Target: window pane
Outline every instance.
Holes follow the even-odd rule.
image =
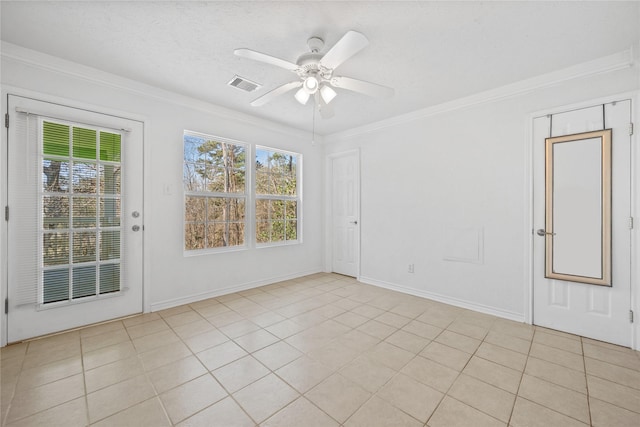
[[[269,181],[268,193],[274,195],[281,195],[285,193],[283,193],[284,183],[284,176],[280,173],[271,173]]]
[[[269,175],[266,171],[262,170],[258,170],[256,173],[256,194],[268,194],[269,184]]]
[[[43,227],[45,230],[50,229],[69,228],[69,196],[45,196],[42,198],[43,208]]]
[[[202,197],[196,197],[187,196],[185,199],[185,220],[190,222],[193,221],[204,222],[205,218],[206,207],[206,198]]]
[[[69,264],[69,233],[45,233],[43,236],[43,266],[50,266],[64,264]]]
[[[229,246],[239,246],[244,244],[244,222],[233,222],[229,224]]]
[[[73,263],[93,262],[96,261],[96,232],[78,232],[73,234]]]
[[[244,221],[245,215],[245,203],[244,199],[229,199],[229,220],[234,221]]]
[[[244,147],[237,145],[233,145],[232,153],[231,151],[229,161],[229,167],[237,169],[245,170],[246,166],[246,152]]]
[[[199,149],[205,153],[205,160],[209,166],[210,165],[220,168],[225,168],[225,159],[226,149],[222,143],[216,141],[210,140],[206,141],[205,140]]]
[[[100,132],[100,160],[106,161],[119,162],[121,161],[121,135],[105,132]]]
[[[204,223],[189,223],[185,225],[185,250],[205,249],[205,234]]]
[[[121,167],[118,165],[105,164],[100,166],[100,194],[115,195],[119,195],[121,192]]]
[[[270,240],[270,229],[268,221],[258,221],[256,225],[256,237],[257,243],[268,243]]]
[[[102,231],[100,234],[100,261],[111,260],[115,260],[120,258],[120,231]]]
[[[271,241],[284,241],[285,239],[285,232],[284,221],[272,221],[271,224]]]
[[[286,224],[286,240],[297,240],[297,221],[287,221]]]
[[[245,188],[245,173],[243,170],[233,169],[229,169],[227,174],[228,186],[226,191],[232,193],[243,193]]]
[[[204,163],[185,163],[183,169],[183,183],[185,191],[206,191],[205,176],[205,167]]]
[[[47,159],[43,159],[42,182],[44,192],[68,192],[69,188],[69,162]]]
[[[281,200],[271,200],[270,207],[271,205],[270,219],[275,220],[283,220],[285,217],[285,202]]]
[[[207,184],[206,191],[215,192],[226,192],[226,183],[224,168],[207,167],[207,171],[206,175],[207,179]]]
[[[267,170],[269,166],[269,151],[268,151],[264,149],[258,148],[256,150],[256,170],[263,170],[261,169]]]
[[[118,292],[120,289],[120,264],[104,264],[100,266],[100,294],[104,294],[114,292]]]
[[[79,298],[96,295],[96,268],[95,264],[90,266],[74,267],[72,270],[72,278],[73,298]]]
[[[72,197],[73,205],[73,210],[72,219],[74,228],[92,228],[96,227],[96,218],[97,214],[96,209],[97,199],[94,197]]]
[[[283,186],[281,194],[285,195],[294,196],[297,194],[297,179],[295,174],[284,174],[283,177]]]
[[[69,299],[69,268],[65,268],[61,269],[48,270],[43,272],[43,303],[50,303],[60,301],[64,301]]]
[[[184,162],[193,162],[204,161],[205,157],[205,154],[200,148],[204,141],[202,138],[196,136],[190,135],[184,135]]]
[[[285,215],[287,219],[293,219],[297,218],[297,202],[295,201],[286,201],[285,203],[285,207],[286,211]]]
[[[83,162],[75,162],[73,168],[73,191],[76,193],[96,193],[96,184],[97,172],[95,163]]]
[[[216,223],[209,223],[206,228],[207,236],[207,248],[214,248],[226,246],[225,236],[224,229],[224,224]]]
[[[265,221],[269,219],[269,201],[267,200],[256,200],[256,211],[255,213],[257,222],[258,221]]]
[[[96,142],[97,132],[94,130],[75,127],[72,129],[73,137],[73,157],[96,160]]]
[[[225,221],[228,217],[227,208],[227,200],[224,198],[208,198],[207,213],[207,221]]]
[[[62,156],[69,157],[70,126],[44,121],[43,124],[43,154]]]
[[[120,227],[121,206],[121,202],[119,198],[112,198],[100,197],[100,227]]]

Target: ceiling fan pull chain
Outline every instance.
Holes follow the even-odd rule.
[[[316,108],[315,101],[313,105],[312,126],[312,139],[311,144],[314,145],[315,145],[315,114]]]

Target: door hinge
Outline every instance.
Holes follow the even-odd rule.
[[[630,136],[633,135],[634,131],[634,123],[632,122],[630,123],[629,124],[629,134]]]
[[[629,319],[630,323],[633,323],[634,321],[634,314],[633,310],[629,310]]]
[[[8,221],[9,219],[9,206],[7,206],[9,205],[5,206],[5,221]]]
[[[8,130],[9,126],[9,113],[6,113],[5,116],[5,126]]]
[[[629,228],[630,230],[634,228],[634,217],[629,217]]]
[[[9,305],[8,300],[8,298],[5,298],[4,311],[5,314],[8,314]]]

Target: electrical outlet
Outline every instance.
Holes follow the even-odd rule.
[[[408,272],[410,273],[414,273],[414,264],[409,264],[408,267]]]

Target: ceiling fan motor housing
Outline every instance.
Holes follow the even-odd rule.
[[[320,61],[323,55],[318,53],[305,53],[300,56],[296,62],[299,68],[296,72],[303,79],[310,75],[314,75],[321,80],[330,80],[333,70],[325,67],[320,64]]]
[[[321,51],[324,46],[324,40],[318,37],[312,37],[308,39],[307,43],[309,48],[312,53],[317,53]]]

